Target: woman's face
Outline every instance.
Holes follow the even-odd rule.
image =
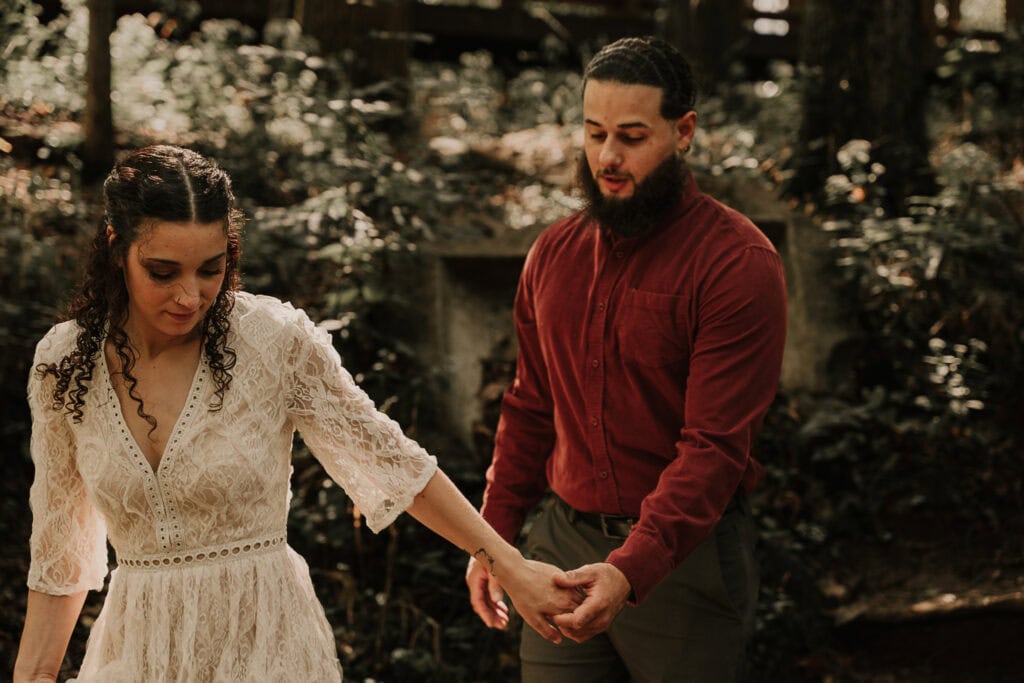
[[[216,299],[225,277],[227,239],[223,222],[191,223],[154,221],[140,230],[138,239],[129,247],[124,266],[125,278],[129,301],[127,327],[150,342],[166,342],[193,334]]]

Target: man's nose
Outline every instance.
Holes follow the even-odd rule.
[[[622,156],[618,144],[613,140],[610,139],[605,141],[601,148],[598,159],[601,169],[616,168],[622,163]]]

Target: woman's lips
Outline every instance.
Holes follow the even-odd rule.
[[[177,322],[181,323],[185,323],[193,320],[195,316],[195,312],[183,313],[181,314],[168,312],[168,314],[171,318]]]

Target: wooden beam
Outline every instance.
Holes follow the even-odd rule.
[[[438,41],[451,38],[477,41],[483,49],[490,43],[521,43],[535,46],[552,31],[548,24],[519,6],[504,6],[493,9],[471,6],[431,5],[416,2],[412,8],[412,26],[415,33],[433,36]],[[574,39],[581,40],[601,38],[611,40],[630,35],[649,34],[655,32],[656,24],[653,13],[640,13],[621,15],[551,14],[563,26]]]

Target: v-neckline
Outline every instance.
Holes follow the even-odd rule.
[[[120,431],[121,437],[134,461],[151,476],[156,477],[165,469],[165,464],[177,451],[176,447],[185,429],[201,407],[199,400],[205,383],[207,368],[205,353],[200,345],[200,356],[184,403],[169,434],[163,450],[155,465],[148,459],[128,425],[124,415],[124,407],[114,387],[112,375],[106,356],[105,348],[101,347],[100,355],[116,428]]]

